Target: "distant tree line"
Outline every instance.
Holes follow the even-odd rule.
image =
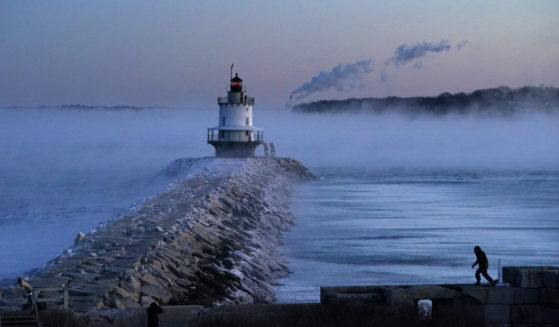
[[[446,92],[434,97],[406,97],[364,98],[358,99],[354,98],[342,100],[323,100],[298,104],[292,108],[292,112],[305,113],[380,113],[402,112],[412,114],[430,114],[435,115],[458,114],[501,114],[505,115],[521,112],[541,111],[546,112],[559,111],[559,88],[541,86],[537,87],[527,86],[514,89],[504,86],[494,88],[482,89],[469,93],[464,92],[453,94]]]

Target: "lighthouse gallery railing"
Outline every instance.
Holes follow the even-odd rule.
[[[213,141],[234,142],[263,142],[264,135],[263,130],[248,131],[227,130],[223,130],[208,128],[207,142]]]

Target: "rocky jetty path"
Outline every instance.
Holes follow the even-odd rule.
[[[90,312],[98,309],[145,307],[154,302],[161,304],[192,304],[263,303],[275,300],[270,283],[275,279],[286,275],[288,271],[276,251],[281,235],[294,221],[287,208],[293,181],[315,178],[299,161],[286,158],[262,158],[230,159],[200,158],[176,160],[161,173],[181,178],[165,192],[146,200],[124,217],[104,224],[86,234],[74,247],[67,250],[29,278],[29,283],[35,287],[59,287],[64,284],[69,290],[69,308],[78,312]],[[27,301],[25,292],[18,288],[5,289],[0,304],[0,311],[18,309]]]

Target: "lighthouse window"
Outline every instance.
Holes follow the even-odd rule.
[[[226,118],[224,117],[222,117],[222,121],[221,125],[225,125]]]
[[[247,116],[246,121],[246,125],[249,125],[249,119]]]
[[[245,131],[245,135],[248,136],[249,135],[249,131]]]

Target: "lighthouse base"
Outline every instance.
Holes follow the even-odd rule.
[[[262,142],[235,142],[213,141],[208,141],[215,149],[216,153],[216,157],[232,158],[253,157],[255,156],[255,148]]]

